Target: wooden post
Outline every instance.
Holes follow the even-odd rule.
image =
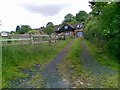
[[[57,39],[55,34],[55,42],[56,44],[56,39]]]
[[[64,32],[64,41],[66,39],[65,34]]]
[[[49,34],[49,46],[51,46],[51,34]]]
[[[57,40],[59,43],[59,35],[57,35]]]
[[[34,50],[34,38],[31,33],[31,41],[33,52]]]
[[[30,33],[31,43],[31,44],[35,44],[33,42],[33,37]]]

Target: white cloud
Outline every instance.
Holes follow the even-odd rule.
[[[44,16],[53,16],[57,14],[63,9],[67,7],[67,4],[55,4],[51,5],[53,4],[49,5],[50,4],[46,5],[26,5],[24,6],[26,10],[30,11],[31,13],[35,13],[40,14]]]
[[[15,31],[16,26],[19,25],[23,24],[24,25],[29,25],[33,28],[38,28],[42,26],[44,26],[50,21],[54,23],[55,24],[60,24],[64,18],[65,15],[69,13],[72,13],[74,15],[80,11],[80,10],[84,10],[88,12],[90,11],[90,8],[88,6],[88,1],[86,0],[54,0],[0,0],[0,18],[2,25],[0,27],[0,31]],[[26,9],[26,5],[28,5],[27,7]]]

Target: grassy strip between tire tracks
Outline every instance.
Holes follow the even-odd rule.
[[[83,70],[82,66],[80,64],[80,38],[77,38],[73,43],[69,51],[69,52],[63,61],[63,63],[59,64],[58,64],[57,68],[59,73],[64,81],[66,81],[66,83],[70,83],[71,84],[71,88],[84,88],[95,87],[93,86],[94,84],[94,80],[87,75]]]
[[[61,41],[56,43],[52,43],[52,44],[50,47],[49,44],[42,44],[28,45],[24,45],[8,46],[3,46],[2,49],[2,86],[3,88],[8,87],[8,81],[14,78],[14,79],[17,78],[17,79],[20,78],[25,77],[27,76],[19,71],[21,69],[29,69],[31,70],[34,66],[36,64],[40,64],[40,68],[38,69],[42,70],[43,69],[45,64],[46,64],[51,61],[53,57],[71,40],[70,38],[69,38],[67,39],[65,40],[67,41]]]

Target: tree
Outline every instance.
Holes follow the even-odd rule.
[[[48,22],[46,25],[47,28],[49,26],[54,27],[54,24],[52,22]]]
[[[102,48],[102,50],[103,52],[108,54],[110,56],[114,57],[118,59],[120,58],[120,54],[119,50],[120,50],[119,44],[120,32],[119,30],[120,26],[120,14],[119,9],[120,7],[118,3],[113,2],[109,3],[103,2],[96,2],[91,4],[92,11],[91,11],[89,16],[86,20],[85,22],[84,35],[85,39],[89,39],[92,42],[96,44],[98,48]],[[113,48],[115,49],[112,49]]]
[[[74,18],[74,16],[70,13],[68,14],[64,17],[64,22],[71,22]]]
[[[91,1],[89,3],[91,4],[89,6],[91,7],[92,11],[89,13],[95,16],[99,15],[102,11],[104,6],[105,6],[109,3],[105,2],[101,2],[97,3],[99,2],[93,2],[96,0]]]
[[[50,34],[54,32],[54,28],[53,30],[54,26],[55,25],[51,22],[49,22],[47,23],[45,28],[43,28],[44,32],[50,35]]]
[[[15,32],[13,31],[11,31],[10,34],[15,34]]]
[[[17,25],[16,30],[17,34],[20,30],[20,26],[18,25]]]
[[[49,34],[53,33],[53,27],[52,26],[48,26],[43,29],[45,33]]]
[[[31,30],[31,27],[27,25],[21,25],[21,27],[19,26],[16,27],[16,33],[20,34],[24,34]]]
[[[80,22],[84,22],[88,16],[88,14],[84,11],[78,11],[80,12],[76,14],[76,20]]]

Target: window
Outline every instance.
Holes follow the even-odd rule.
[[[82,27],[82,25],[79,26]]]
[[[81,25],[77,25],[77,28],[81,27],[79,26]]]
[[[65,26],[64,29],[68,29],[68,26]]]

